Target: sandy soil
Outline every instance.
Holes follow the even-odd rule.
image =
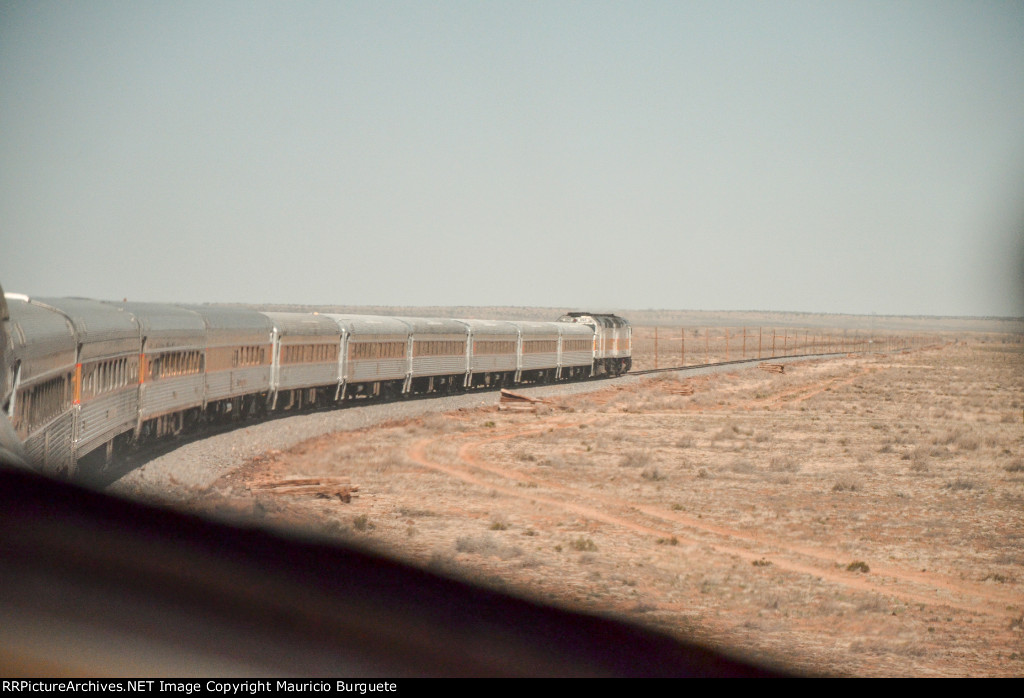
[[[501,412],[494,406],[430,415],[312,439],[284,452],[272,451],[225,475],[186,503],[191,508],[371,545],[439,571],[590,612],[609,613],[804,672],[874,676],[1018,676],[1024,673],[1024,352],[1021,344],[980,343],[890,355],[851,356],[787,366],[784,375],[746,367],[730,374],[692,378],[664,374],[641,383],[556,399],[533,412]],[[331,489],[287,495],[265,487],[292,476],[335,478]],[[332,493],[345,480],[358,489],[347,503]]]

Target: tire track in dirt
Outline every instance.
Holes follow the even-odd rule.
[[[491,443],[528,436],[555,428],[577,427],[581,422],[562,423],[548,419],[543,426],[515,430],[481,439],[482,432],[472,432],[459,435],[466,441],[457,448],[457,457],[462,466],[443,463],[429,456],[428,449],[444,439],[436,437],[418,440],[407,451],[408,458],[423,467],[508,496],[548,506],[638,533],[666,538],[675,537],[682,544],[705,546],[716,554],[733,556],[749,562],[769,557],[778,568],[819,578],[853,590],[897,597],[905,601],[933,606],[947,606],[971,613],[982,613],[1010,618],[1018,614],[1006,609],[1008,605],[1020,604],[1022,598],[1010,593],[999,593],[975,584],[956,582],[937,576],[874,563],[872,574],[883,579],[858,578],[844,571],[830,550],[785,541],[733,528],[711,524],[685,515],[651,506],[624,505],[620,499],[578,489],[481,460],[478,455],[479,449]],[[564,495],[550,496],[523,492],[521,487],[510,487],[485,479],[476,473],[482,473],[505,480],[532,484]],[[657,522],[679,524],[689,530],[689,535],[681,535],[677,528],[638,521],[630,512],[636,512]],[[925,586],[923,591],[892,587],[892,583]],[[971,598],[975,601],[950,598],[945,594]]]
[[[804,401],[829,390],[846,385],[851,384],[858,379],[883,369],[869,366],[860,368],[853,376],[843,377],[833,377],[796,386],[768,397],[743,400],[741,405],[730,401],[720,405],[693,405],[682,408],[681,412],[711,412],[732,409],[742,409],[747,411],[764,408],[766,406],[777,406],[786,403],[790,404]]]

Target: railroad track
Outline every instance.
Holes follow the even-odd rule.
[[[679,371],[686,371],[704,368],[752,363],[759,363],[767,361],[775,361],[791,359],[802,359],[845,355],[849,352],[833,352],[826,353],[795,355],[788,355],[784,357],[768,357],[741,359],[683,366],[636,370],[632,370],[623,375],[630,376]]]

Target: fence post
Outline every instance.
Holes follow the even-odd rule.
[[[729,348],[729,331],[727,327],[725,330],[725,359],[727,363],[730,359]]]
[[[658,367],[658,329],[655,325],[654,332],[654,368],[657,369]]]
[[[758,353],[758,357],[759,361],[762,357],[762,342],[763,328],[759,327]]]
[[[685,366],[685,327],[681,327],[681,366]]]
[[[705,364],[709,364],[709,330],[706,326],[705,331]]]

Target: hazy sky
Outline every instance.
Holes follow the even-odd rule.
[[[139,300],[373,304],[543,305],[556,307],[734,309],[950,315],[1024,315],[1020,284],[1024,238],[1024,2],[550,2],[102,2],[0,2],[0,282],[7,291]]]

